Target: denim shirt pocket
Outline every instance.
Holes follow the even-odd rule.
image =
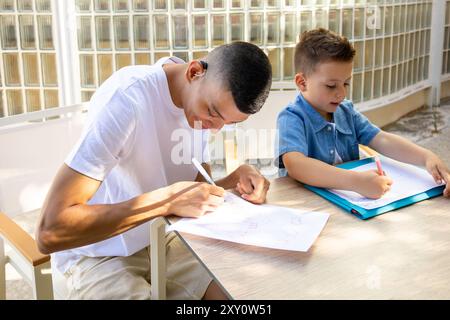
[[[354,160],[358,160],[359,158],[359,144],[356,138],[353,134],[346,134],[339,132],[337,134],[338,137],[337,142],[337,150],[343,161],[344,162],[352,161]]]
[[[351,160],[349,161],[355,160],[359,160],[359,144],[356,140],[356,142],[353,142],[351,146]]]
[[[334,151],[335,147],[334,144],[334,140],[326,130],[319,130],[313,137],[312,141],[309,141],[309,154],[308,156],[330,164],[332,164],[334,159]]]

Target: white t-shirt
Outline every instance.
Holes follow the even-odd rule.
[[[93,96],[89,104],[88,119],[81,137],[65,161],[67,165],[78,172],[103,182],[88,204],[110,204],[124,201],[153,190],[181,181],[194,181],[197,171],[190,161],[194,155],[201,162],[209,162],[208,140],[209,130],[194,130],[189,126],[183,109],[176,107],[172,101],[165,72],[161,65],[168,63],[185,63],[180,58],[161,58],[154,66],[131,66],[120,69],[102,84]],[[129,256],[149,245],[149,223],[145,223],[124,233],[109,239],[85,246],[55,253],[52,258],[60,272],[65,272],[82,256]]]

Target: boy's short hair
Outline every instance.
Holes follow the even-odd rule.
[[[351,62],[355,54],[355,50],[347,38],[330,31],[322,28],[312,30],[303,32],[299,42],[296,46],[295,51],[295,60],[294,64],[296,73],[301,72],[307,74],[309,74],[314,71],[315,66],[319,63],[331,61]]]
[[[254,114],[260,110],[268,96],[272,81],[272,71],[270,62],[266,54],[257,46],[250,43],[238,41],[218,47],[209,53],[206,58],[208,66],[206,77],[213,81],[217,81],[230,91],[237,107],[242,113],[249,114]]]

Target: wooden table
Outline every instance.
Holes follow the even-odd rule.
[[[321,211],[329,213],[330,217],[322,232],[308,252],[297,252],[278,250],[244,245],[186,234],[181,234],[182,238],[194,253],[233,299],[450,299],[450,200],[440,197],[425,201],[363,221],[339,208],[306,189],[289,177],[272,180],[267,203],[311,211]]]

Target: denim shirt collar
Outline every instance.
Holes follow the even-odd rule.
[[[324,119],[321,114],[312,107],[306,100],[300,92],[297,98],[297,103],[306,114],[313,128],[315,133],[319,132],[327,126],[330,123]],[[339,106],[334,114],[333,113],[334,122],[336,126],[336,130],[344,134],[353,134],[348,124],[344,110]]]

